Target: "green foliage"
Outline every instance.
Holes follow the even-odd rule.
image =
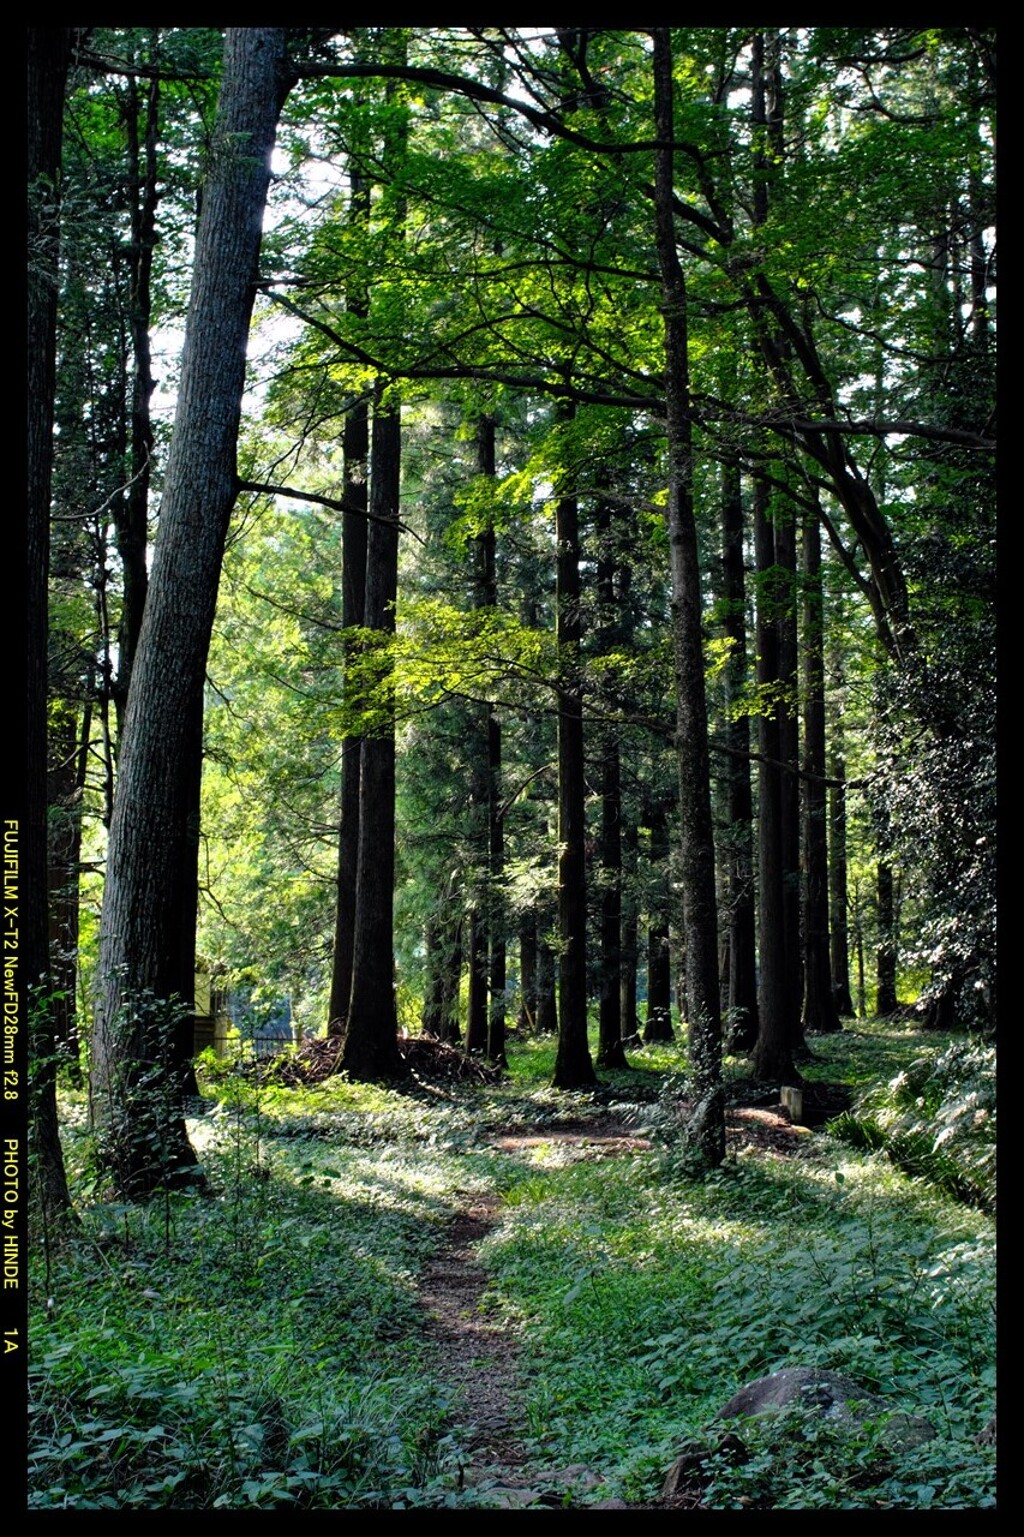
[[[175,1045],[190,1011],[179,998],[157,998],[150,989],[122,991],[116,1013],[108,1026],[107,1062],[102,1104],[97,1107],[96,1157],[99,1167],[111,1174],[118,1189],[142,1194],[167,1188],[192,1177],[191,1164],[183,1164],[180,1132],[181,1094],[179,1075],[173,1064]]]
[[[605,1089],[566,1097],[549,1089],[551,1043],[534,1039],[512,1047],[511,1077],[497,1086],[406,1092],[334,1079],[309,1090],[270,1085],[240,1070],[207,1062],[204,1113],[189,1126],[204,1163],[209,1194],[174,1193],[165,1207],[94,1203],[83,1213],[84,1236],[53,1261],[49,1289],[33,1288],[30,1475],[33,1509],[388,1509],[480,1504],[481,1495],[460,1488],[460,1469],[470,1459],[458,1396],[423,1329],[417,1282],[454,1206],[496,1190],[504,1208],[478,1254],[491,1279],[485,1305],[519,1340],[523,1400],[508,1411],[525,1419],[535,1461],[589,1466],[605,1475],[604,1492],[650,1500],[683,1441],[718,1442],[704,1427],[742,1383],[787,1364],[835,1367],[900,1410],[930,1419],[938,1439],[895,1457],[881,1423],[844,1431],[795,1413],[745,1426],[746,1464],[711,1455],[704,1504],[712,1508],[980,1508],[991,1501],[992,1452],[975,1441],[991,1414],[994,1377],[994,1241],[989,1217],[947,1201],[879,1160],[819,1138],[804,1156],[783,1161],[749,1151],[696,1182],[650,1153],[600,1157],[585,1132],[600,1134],[610,1111],[638,1130],[655,1125],[682,1079],[678,1047],[647,1048]],[[906,1084],[893,1094],[923,1096],[958,1126],[949,1073],[919,1068],[920,1036],[887,1034],[876,1053],[890,1077],[902,1054]],[[69,1168],[81,1202],[84,1110],[64,1116]],[[865,1054],[863,1039],[830,1042],[833,1073]],[[516,1152],[498,1152],[493,1141],[522,1131],[530,1137]]]
[[[296,1121],[294,1094],[260,1088],[230,1072],[220,1078],[219,1098],[193,1130],[212,1186],[210,1198],[174,1196],[168,1234],[159,1213],[148,1207],[95,1205],[88,1211],[86,1239],[62,1259],[47,1303],[34,1321],[30,1411],[34,1428],[30,1470],[33,1508],[396,1508],[443,1500],[456,1450],[446,1428],[447,1398],[408,1357],[420,1316],[409,1293],[412,1266],[430,1238],[438,1170],[417,1171],[410,1162],[417,1135],[414,1116],[398,1131],[394,1115],[367,1157],[348,1147],[326,1155],[309,1106]],[[338,1136],[337,1115],[337,1095],[322,1096],[319,1112]],[[367,1097],[341,1093],[347,1104]],[[348,1109],[357,1119],[374,1111]]]
[[[851,1145],[873,1150],[883,1148],[896,1165],[966,1202],[986,1210],[995,1210],[996,1124],[996,1047],[970,1039],[953,1041],[941,1054],[919,1056],[884,1086],[862,1096],[854,1110],[836,1118],[829,1126],[834,1135]]]
[[[939,1504],[983,1501],[991,1469],[972,1441],[990,1411],[992,1388],[992,1244],[915,1209],[915,1200],[850,1165],[840,1186],[825,1168],[759,1166],[752,1158],[698,1185],[671,1184],[633,1167],[579,1165],[548,1177],[546,1190],[513,1207],[502,1234],[486,1247],[504,1288],[533,1321],[531,1425],[546,1446],[602,1464],[617,1459],[626,1493],[650,1495],[680,1442],[701,1428],[732,1390],[786,1364],[819,1364],[841,1369],[903,1409],[935,1417],[947,1461],[945,1474],[924,1499],[916,1453],[895,1466],[876,1437],[855,1449],[815,1446],[820,1479],[806,1479],[806,1450],[779,1456],[771,1471],[774,1504],[818,1508],[847,1503]],[[766,1459],[708,1491],[710,1506],[765,1497],[758,1480],[772,1459]],[[932,1474],[937,1457],[923,1453]]]
[[[952,1454],[943,1438],[910,1448],[893,1449],[891,1428],[885,1416],[858,1422],[832,1418],[811,1408],[795,1404],[745,1421],[740,1429],[745,1455],[741,1461],[727,1451],[711,1450],[706,1463],[707,1483],[703,1502],[712,1509],[782,1510],[907,1509],[917,1510],[990,1508],[996,1504],[990,1460],[984,1450],[961,1438]]]

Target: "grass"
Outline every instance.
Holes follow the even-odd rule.
[[[786,1365],[829,1365],[937,1428],[937,1440],[894,1458],[880,1426],[844,1435],[792,1415],[745,1431],[751,1456],[741,1467],[713,1459],[705,1503],[717,1508],[980,1508],[992,1502],[993,1454],[976,1440],[994,1410],[993,1219],[871,1149],[820,1135],[809,1156],[786,1160],[748,1151],[701,1180],[682,1176],[671,1149],[600,1159],[557,1139],[558,1124],[617,1113],[645,1121],[666,1078],[686,1068],[678,1048],[648,1048],[594,1093],[558,1094],[549,1088],[551,1042],[517,1042],[501,1085],[394,1090],[335,1079],[305,1091],[257,1085],[235,1074],[210,1073],[204,1114],[191,1124],[213,1191],[139,1205],[107,1203],[91,1171],[81,1103],[65,1099],[65,1143],[85,1233],[53,1263],[48,1297],[37,1273],[31,1324],[31,1502],[35,1508],[430,1508],[471,1504],[459,1477],[467,1458],[458,1403],[422,1330],[416,1284],[453,1207],[492,1191],[502,1196],[501,1217],[479,1251],[489,1277],[488,1308],[518,1335],[528,1385],[521,1409],[538,1465],[587,1464],[606,1480],[601,1493],[649,1501],[682,1443],[703,1437],[716,1410],[745,1382]],[[884,1119],[885,1083],[921,1080],[916,1063],[940,1050],[914,1032],[877,1028],[816,1043],[815,1076],[847,1081]],[[553,1136],[512,1156],[490,1145],[494,1133],[549,1127]]]

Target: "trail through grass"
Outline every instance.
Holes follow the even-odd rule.
[[[844,1437],[796,1422],[750,1429],[750,1461],[740,1468],[713,1463],[704,1503],[723,1508],[978,1508],[992,1502],[993,1450],[979,1438],[994,1409],[993,1219],[895,1168],[884,1154],[813,1133],[795,1140],[795,1152],[736,1145],[723,1169],[698,1180],[683,1173],[657,1094],[684,1065],[674,1047],[644,1052],[594,1094],[566,1095],[549,1090],[551,1044],[527,1041],[514,1051],[510,1076],[499,1086],[424,1084],[400,1091],[333,1080],[307,1089],[281,1088],[230,1073],[211,1073],[192,1134],[211,1176],[212,1192],[138,1206],[106,1204],[89,1166],[83,1106],[67,1102],[67,1149],[86,1234],[52,1263],[49,1296],[35,1284],[31,1342],[31,1501],[37,1508],[428,1508],[503,1503],[480,1466],[480,1429],[465,1391],[472,1355],[455,1360],[451,1339],[427,1325],[426,1303],[443,1288],[454,1215],[479,1206],[493,1218],[472,1259],[480,1284],[468,1301],[481,1323],[506,1342],[503,1417],[485,1448],[520,1445],[524,1486],[546,1504],[618,1500],[651,1509],[679,1444],[702,1434],[715,1412],[743,1383],[787,1365],[828,1365],[936,1427],[936,1440],[895,1459],[877,1427]],[[907,1031],[823,1041],[814,1075],[869,1086],[933,1047]]]

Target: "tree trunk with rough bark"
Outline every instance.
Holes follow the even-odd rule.
[[[536,915],[532,910],[522,915],[519,927],[520,993],[520,1005],[518,1017],[518,1029],[524,1033],[533,1033],[537,1027],[538,996],[537,977],[538,953]]]
[[[585,820],[585,773],[580,646],[581,636],[578,503],[575,494],[561,494],[556,503],[556,639],[560,671],[558,694],[558,784],[559,974],[558,1041],[553,1086],[568,1090],[596,1083],[587,1035]]]
[[[892,865],[886,859],[880,859],[877,866],[877,904],[879,940],[876,955],[876,975],[877,981],[876,1014],[889,1016],[898,1008],[897,985],[897,945],[895,891]]]
[[[847,874],[846,764],[843,713],[845,702],[845,682],[842,653],[837,646],[830,646],[830,673],[839,698],[835,706],[830,706],[828,721],[828,769],[830,781],[828,799],[828,867],[831,982],[838,1015],[851,1018],[855,1014],[850,984],[849,928],[849,904]]]
[[[824,672],[824,615],[821,570],[820,526],[816,513],[805,514],[803,533],[804,610],[803,617],[804,772],[803,791],[805,884],[803,1028],[807,1033],[834,1033],[841,1028],[832,987],[829,917]]]
[[[355,649],[348,632],[363,626],[365,618],[369,490],[370,403],[364,395],[346,413],[343,432],[342,537],[342,623],[347,635],[342,647],[343,689],[351,686],[346,677]],[[338,839],[337,890],[331,988],[328,1015],[328,1035],[343,1036],[351,994],[359,840],[359,817],[362,738],[352,735],[342,741],[340,812]],[[363,159],[370,152],[359,128],[348,165],[350,193],[346,224],[355,234],[368,230],[371,207],[371,183],[363,168]],[[369,312],[369,296],[362,282],[353,282],[345,292],[346,311],[363,319]]]
[[[637,865],[637,830],[634,817],[630,816],[624,821],[622,831],[622,866],[623,886],[620,955],[620,1027],[623,1041],[633,1041],[638,1032],[637,987],[638,955],[638,920],[635,881]]]
[[[395,734],[390,662],[382,651],[381,678],[383,686],[376,720],[363,739],[360,775],[359,838],[352,981],[341,1064],[355,1079],[372,1080],[405,1076],[407,1069],[399,1051],[394,968],[395,770]],[[401,432],[399,407],[377,398],[372,423],[369,521],[364,625],[378,634],[386,648],[395,629],[399,535]]]
[[[693,470],[688,358],[686,285],[676,246],[673,210],[673,77],[670,29],[657,27],[653,33],[653,57],[655,128],[660,147],[655,152],[655,203],[657,252],[662,285],[668,462],[668,525],[671,580],[671,622],[675,670],[681,840],[680,871],[686,955],[690,1062],[696,1097],[690,1132],[704,1159],[716,1166],[725,1153],[724,1096],[721,1075],[721,1022],[718,992],[715,866],[702,635],[702,601],[696,525],[693,506]]]
[[[759,981],[758,996],[759,1030],[751,1062],[757,1081],[797,1083],[792,1050],[792,1013],[799,1005],[793,995],[787,961],[785,922],[782,769],[778,692],[779,677],[778,582],[773,529],[768,516],[768,494],[762,481],[754,481],[754,527],[758,575],[757,612],[758,684],[764,692],[759,719],[758,819],[759,885]]]
[[[622,854],[621,825],[621,770],[617,726],[608,723],[601,732],[600,790],[601,806],[599,920],[599,1032],[598,1067],[623,1068],[629,1067],[622,1044],[620,983],[621,975]],[[600,617],[597,641],[599,654],[610,652],[619,633],[614,556],[610,546],[611,508],[607,501],[599,500],[596,512],[599,547],[597,571],[597,593]]]
[[[138,1194],[188,1174],[196,1159],[185,1132],[181,1099],[186,1044],[183,1028],[194,983],[193,964],[183,953],[197,881],[195,812],[201,767],[203,686],[225,541],[237,485],[236,454],[248,337],[275,129],[287,91],[286,28],[228,28],[224,46],[224,74],[197,238],[177,408],[166,470],[158,539],[121,738],[119,774],[110,833],[99,959],[100,997],[93,1040],[93,1113],[105,1129],[108,1154],[121,1194]]]
[[[775,553],[777,571],[779,690],[779,754],[783,769],[778,780],[781,801],[782,887],[786,977],[790,1003],[788,1015],[794,1057],[806,1055],[801,1013],[803,990],[803,954],[801,940],[801,837],[799,713],[796,523],[792,507],[784,508],[774,526]]]
[[[504,827],[501,790],[502,754],[501,724],[490,701],[483,707],[481,722],[485,779],[480,791],[486,807],[486,876],[483,912],[486,932],[487,1004],[486,1055],[495,1065],[508,1066],[505,1051],[507,954],[502,886],[504,871]],[[497,600],[496,534],[491,519],[475,541],[474,606],[479,609],[496,609]],[[493,481],[496,470],[496,419],[491,413],[482,413],[477,422],[477,473]]]
[[[642,1038],[647,1043],[670,1042],[675,1039],[671,1021],[671,1001],[672,997],[670,935],[668,921],[663,919],[651,924],[648,933],[646,1018]]]
[[[457,1046],[461,1040],[458,1015],[458,998],[461,967],[461,919],[449,894],[428,923],[425,936],[426,960],[426,982],[421,1025],[422,1033]]]
[[[129,254],[129,323],[133,363],[130,412],[130,484],[112,505],[117,546],[122,568],[122,600],[118,639],[118,667],[111,687],[118,720],[122,721],[141,629],[148,586],[147,558],[151,461],[155,441],[149,406],[155,386],[151,365],[152,266],[156,239],[156,214],[159,198],[157,147],[159,130],[160,82],[154,77],[143,85],[131,79],[125,87],[123,113],[128,141],[128,191],[132,238]],[[144,88],[145,104],[140,99]]]
[[[747,1053],[756,1043],[758,1027],[755,931],[756,896],[753,866],[753,801],[749,767],[750,729],[747,714],[734,715],[729,706],[738,700],[747,682],[746,604],[741,483],[739,466],[725,465],[722,477],[723,591],[724,629],[731,646],[725,674],[727,717],[725,729],[729,756],[726,770],[727,828],[726,898],[728,917],[728,1035],[732,1050]]]
[[[362,738],[350,735],[342,742],[340,823],[338,853],[337,898],[328,1034],[342,1036],[351,994],[359,838],[359,817]],[[342,622],[345,629],[363,626],[365,617],[367,534],[369,429],[369,405],[361,400],[347,413],[343,437],[344,462],[342,532],[343,589],[342,594]],[[352,655],[352,647],[346,643],[346,659]]]

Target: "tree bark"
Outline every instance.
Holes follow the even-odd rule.
[[[363,738],[349,735],[342,743],[341,774],[341,810],[339,832],[336,921],[329,1014],[329,1035],[343,1035],[344,1024],[351,992],[359,838],[360,779]],[[347,629],[363,626],[365,614],[367,520],[362,514],[368,505],[366,469],[369,445],[369,410],[366,402],[361,402],[347,414],[344,436],[345,470],[343,496],[346,507],[343,517],[343,626]],[[351,646],[345,648],[351,657]]]
[[[538,938],[537,953],[537,1007],[536,1026],[538,1034],[555,1034],[558,1030],[558,1007],[556,987],[557,964],[555,955],[548,943],[542,938]]]
[[[645,1023],[642,1035],[645,1042],[671,1042],[674,1038],[671,1021],[671,1006],[672,996],[669,905],[670,901],[670,845],[667,810],[664,803],[656,800],[647,809],[645,815],[650,831],[650,868],[651,890],[647,940],[647,994]]]
[[[896,982],[897,974],[897,948],[893,869],[888,860],[880,859],[877,866],[878,945],[876,955],[876,973],[877,981],[876,1014],[886,1016],[895,1012],[898,1006]]]
[[[821,565],[820,523],[815,511],[804,516],[803,537],[804,610],[803,615],[804,772],[803,787],[805,883],[803,1029],[810,1033],[833,1033],[841,1029],[832,985],[829,925],[829,886],[828,875],[824,666],[824,617]]]
[[[839,692],[839,703],[830,713],[828,772],[830,781],[828,801],[828,866],[831,982],[838,1016],[853,1017],[854,1009],[850,986],[849,932],[849,902],[847,882],[847,847],[845,736],[843,722],[845,695],[842,653],[837,646],[830,646],[831,669],[834,685]]]
[[[696,1099],[690,1130],[703,1157],[714,1166],[721,1162],[725,1153],[724,1098],[721,1077],[721,1024],[718,992],[716,887],[702,637],[701,587],[693,496],[692,436],[689,391],[686,284],[676,248],[673,212],[673,79],[670,29],[655,28],[653,34],[655,132],[661,147],[655,151],[656,244],[662,285],[668,462],[668,528],[670,553],[672,632],[675,670],[681,833],[681,875],[684,935],[687,958],[689,1048]]]
[[[533,1033],[537,1027],[538,994],[537,985],[538,946],[535,911],[531,910],[522,916],[519,927],[520,995],[520,1005],[517,1026],[524,1033]]]
[[[224,46],[224,75],[196,245],[177,409],[167,465],[157,545],[122,733],[118,782],[110,831],[99,962],[100,997],[93,1040],[93,1112],[107,1131],[108,1152],[121,1194],[142,1194],[196,1163],[181,1114],[182,1003],[192,995],[194,958],[183,957],[184,911],[196,898],[196,841],[189,835],[201,765],[203,685],[228,522],[236,493],[236,454],[248,336],[276,123],[287,92],[285,28],[228,28]],[[159,1123],[159,1158],[151,1151],[154,1115]]]
[[[781,743],[780,739],[778,606],[774,535],[769,519],[767,490],[762,481],[754,480],[754,530],[758,573],[757,612],[758,683],[763,693],[759,718],[758,817],[759,884],[759,978],[758,997],[759,1031],[752,1059],[753,1074],[758,1081],[798,1083],[792,1052],[791,1014],[796,1007],[787,968],[785,921]]]
[[[399,1051],[394,968],[395,740],[390,658],[382,648],[378,718],[361,743],[358,862],[352,981],[341,1066],[358,1080],[404,1077],[408,1069]],[[401,428],[399,407],[378,399],[373,415],[370,486],[370,524],[368,529],[365,610],[365,628],[377,632],[385,649],[395,629],[399,532]]]
[[[671,1021],[671,1001],[672,997],[670,935],[668,921],[664,919],[651,923],[648,932],[646,1017],[642,1039],[647,1043],[674,1041],[674,1036]]]
[[[753,1048],[758,1034],[755,929],[755,888],[753,868],[753,801],[749,769],[750,728],[747,714],[734,715],[731,707],[739,699],[747,681],[746,604],[743,539],[743,514],[739,466],[725,465],[722,478],[723,589],[724,629],[731,646],[725,673],[727,720],[725,729],[729,755],[727,774],[726,896],[728,917],[728,1033],[731,1049],[745,1053]]]
[[[604,727],[600,768],[601,823],[600,850],[601,872],[599,934],[599,1043],[597,1067],[624,1069],[629,1066],[623,1049],[620,994],[621,964],[622,864],[621,817],[621,772],[617,726],[610,724]],[[618,607],[614,583],[615,563],[610,544],[611,507],[607,502],[599,499],[596,516],[599,545],[597,572],[597,593],[600,615],[597,650],[606,655],[611,649],[618,633],[617,613]]]
[[[380,709],[374,729],[363,738],[360,755],[357,870],[352,955],[352,985],[346,1017],[342,1065],[355,1078],[367,1080],[402,1077],[409,1071],[399,1051],[394,960],[394,914],[396,757],[391,639],[395,633],[401,488],[401,416],[399,403],[385,399],[385,381],[376,383],[370,446],[369,526],[366,535],[365,628],[378,633],[380,644]],[[384,87],[388,114],[383,131],[381,209],[382,230],[391,251],[402,249],[407,206],[400,175],[406,152],[408,127],[403,88],[394,80]],[[380,34],[384,52],[401,65],[407,60],[407,30],[399,28]]]
[[[775,543],[779,683],[779,757],[783,768],[778,781],[781,809],[782,886],[785,969],[788,993],[788,1019],[794,1057],[807,1054],[802,1028],[803,964],[801,937],[801,835],[799,756],[797,590],[796,525],[793,507],[781,508],[773,528]]]
[[[486,770],[485,787],[487,826],[485,914],[487,955],[487,1014],[486,1055],[491,1062],[507,1067],[505,1051],[507,958],[502,884],[504,872],[504,827],[501,790],[502,752],[501,724],[490,701],[484,706],[482,724]],[[496,536],[491,519],[476,540],[475,607],[492,610],[497,607]],[[477,472],[493,482],[496,470],[496,422],[494,416],[484,412],[477,422]]]
[[[342,741],[341,792],[337,880],[337,900],[328,1029],[329,1035],[343,1035],[351,992],[359,839],[359,817],[362,738],[350,735]],[[342,624],[347,632],[364,624],[366,591],[369,430],[369,401],[364,398],[355,403],[346,415],[343,434],[342,543],[343,584],[342,591]],[[349,169],[351,191],[348,217],[350,226],[361,228],[369,223],[370,185],[352,156]],[[367,295],[361,289],[347,295],[347,310],[358,316],[366,316],[368,309]],[[342,648],[345,671],[354,651],[350,641]]]
[[[558,1043],[553,1083],[556,1088],[573,1089],[596,1083],[587,1034],[585,821],[585,775],[580,646],[581,636],[578,503],[574,493],[560,495],[556,503],[556,639],[560,671],[558,694],[558,758],[559,1000]]]
[[[620,955],[620,1029],[624,1041],[633,1041],[638,1034],[637,988],[638,950],[638,921],[635,882],[637,862],[637,830],[634,817],[630,816],[624,821],[622,831],[622,869],[623,883]]]
[[[461,920],[449,892],[428,924],[425,938],[426,954],[426,980],[421,1027],[423,1033],[457,1046],[461,1039],[458,1015],[458,1000],[461,965]]]
[[[150,403],[155,384],[152,374],[150,335],[153,255],[156,243],[156,212],[159,200],[157,156],[160,99],[158,78],[154,77],[145,83],[145,114],[140,135],[142,108],[139,83],[132,79],[126,84],[123,112],[128,140],[129,164],[129,199],[132,237],[130,255],[128,301],[133,366],[132,371],[130,417],[130,485],[114,503],[116,541],[122,568],[122,605],[118,636],[118,667],[111,688],[118,720],[122,721],[141,629],[148,586],[147,558],[151,461],[155,441],[150,414]]]

